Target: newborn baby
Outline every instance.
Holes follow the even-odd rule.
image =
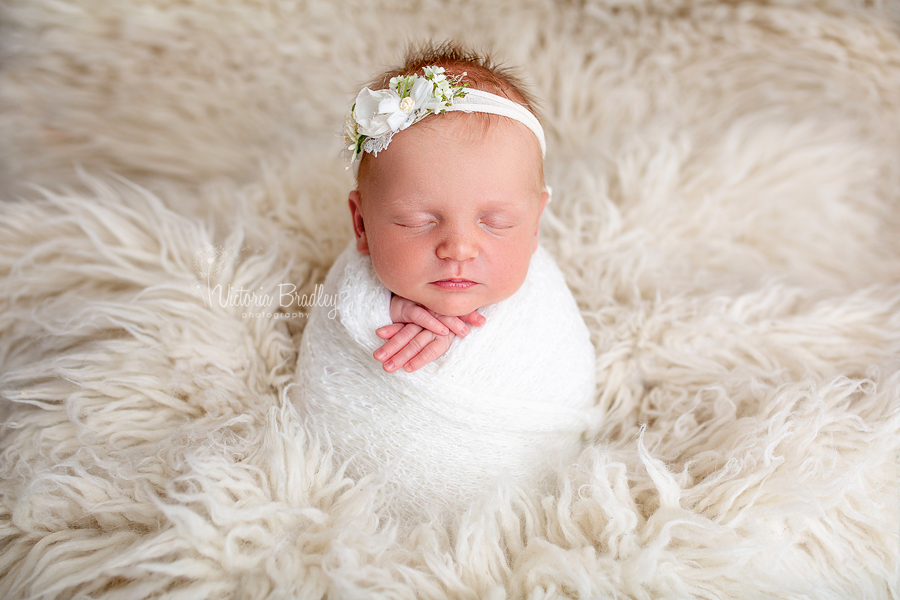
[[[403,66],[360,93],[347,121],[348,158],[358,160],[357,188],[348,196],[356,239],[334,264],[325,282],[325,294],[336,294],[338,310],[314,309],[304,334],[298,363],[296,400],[315,431],[327,435],[352,477],[372,475],[383,482],[396,511],[458,508],[505,482],[533,488],[547,482],[555,469],[576,457],[594,398],[594,355],[585,324],[557,266],[538,244],[539,219],[549,197],[543,178],[544,136],[527,95],[510,75],[458,47],[446,46],[412,55]]]

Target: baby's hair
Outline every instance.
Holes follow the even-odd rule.
[[[469,83],[470,88],[482,90],[505,97],[525,107],[541,121],[541,116],[538,111],[536,100],[528,90],[526,85],[516,76],[510,68],[497,64],[487,51],[480,53],[453,41],[446,41],[439,44],[431,42],[419,47],[410,44],[404,63],[398,68],[387,71],[379,75],[370,82],[368,87],[375,89],[387,88],[392,77],[419,73],[424,66],[439,66],[445,68],[448,75],[457,76],[467,73],[461,80]]]

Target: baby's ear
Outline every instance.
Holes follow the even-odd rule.
[[[358,251],[363,254],[368,254],[369,250],[367,240],[361,208],[361,198],[358,190],[352,190],[349,195],[348,202],[351,214],[354,232]]]
[[[536,251],[539,243],[538,241],[538,237],[540,226],[540,219],[542,215],[543,211],[550,199],[551,195],[550,189],[548,185],[547,188],[541,195],[539,202],[539,208],[538,215],[537,224],[535,232],[535,237],[533,247],[533,252]]]

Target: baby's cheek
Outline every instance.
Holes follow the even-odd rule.
[[[386,263],[388,264],[382,264],[380,269],[376,267],[376,274],[383,285],[396,295],[403,297],[418,303],[423,303],[421,277],[415,274],[409,265]]]
[[[529,261],[525,260],[514,263],[508,265],[500,271],[498,291],[503,296],[496,301],[505,299],[516,293],[522,285],[527,274]]]

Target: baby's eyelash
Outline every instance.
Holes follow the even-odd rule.
[[[430,225],[430,222],[412,223],[404,223],[398,222],[394,224],[406,228],[419,228],[424,227]]]
[[[492,229],[509,229],[515,226],[515,224],[508,222],[503,222],[487,220],[481,220],[481,223]]]

